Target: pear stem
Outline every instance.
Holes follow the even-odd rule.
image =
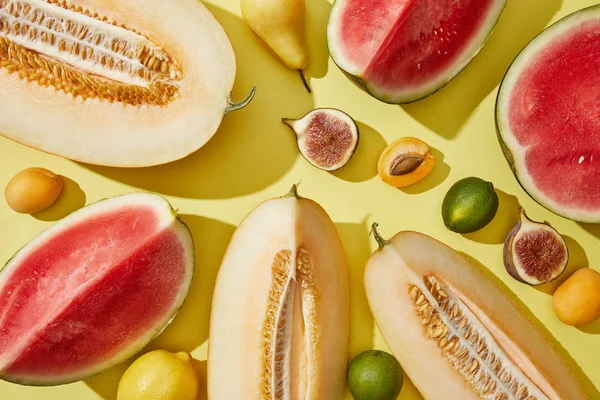
[[[311,94],[312,92],[312,91],[307,81],[306,76],[305,76],[303,71],[302,70],[298,70],[299,74],[304,85],[308,93]]]
[[[377,229],[379,225],[376,221],[375,223],[372,224],[371,232],[379,246],[379,250],[381,250],[386,246],[392,243],[390,242],[392,241],[384,239],[379,233]]]
[[[256,92],[256,87],[253,86],[247,98],[237,103],[232,101],[231,96],[228,97],[227,102],[228,104],[224,111],[224,115],[227,115],[228,113],[242,109],[250,103],[254,97]]]

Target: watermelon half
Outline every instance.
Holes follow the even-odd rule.
[[[362,88],[375,97],[385,102],[397,104],[414,102],[430,95],[438,90],[460,73],[482,48],[497,22],[507,0],[337,0],[333,6],[328,27],[328,41],[330,54],[337,65],[350,76]]]
[[[190,287],[194,268],[194,254],[192,238],[188,229],[177,217],[167,201],[159,196],[141,193],[135,193],[101,201],[73,213],[36,237],[18,252],[0,272],[0,379],[30,385],[56,385],[83,379],[125,360],[139,351],[168,325],[181,307]]]
[[[600,223],[600,6],[593,6],[570,15],[549,27],[527,45],[514,61],[501,84],[496,104],[496,122],[498,135],[506,157],[522,187],[539,203],[555,213],[570,219],[585,222]]]

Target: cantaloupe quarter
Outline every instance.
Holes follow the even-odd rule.
[[[343,398],[347,361],[349,334],[349,285],[347,268],[341,243],[334,225],[324,210],[316,202],[293,195],[267,201],[252,211],[235,232],[220,269],[213,298],[208,357],[208,396],[214,400],[260,399],[271,400],[282,399],[331,400]]]
[[[372,255],[366,267],[365,282],[368,300],[376,322],[390,348],[425,399],[463,400],[492,399],[578,400],[586,398],[576,379],[560,356],[540,331],[529,321],[508,296],[478,269],[452,249],[425,235],[413,232],[400,232],[390,242],[378,238],[382,248]]]
[[[31,147],[83,162],[110,166],[139,167],[165,163],[182,158],[204,145],[215,133],[225,113],[232,107],[228,97],[233,87],[236,70],[235,56],[227,35],[214,17],[199,0],[164,1],[160,0],[0,0],[0,134]]]
[[[139,351],[168,325],[180,309],[189,291],[194,269],[194,248],[189,230],[177,217],[167,201],[159,196],[141,193],[135,193],[97,202],[70,215],[37,236],[17,253],[0,272],[0,379],[28,385],[58,385],[86,378],[123,361]]]

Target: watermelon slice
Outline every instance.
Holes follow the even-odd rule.
[[[356,81],[358,85],[376,98],[385,102],[398,104],[414,102],[430,95],[440,89],[465,68],[483,46],[496,24],[507,0],[454,0],[450,1],[428,0],[337,0],[332,9],[328,29],[328,41],[330,53],[336,64]]]
[[[36,237],[18,252],[0,272],[0,378],[27,385],[56,385],[83,379],[125,360],[140,350],[172,320],[184,302],[191,283],[194,266],[193,242],[189,230],[177,217],[167,201],[156,195],[136,193],[98,202],[73,213]]]
[[[570,15],[548,28],[532,41],[517,57],[504,78],[497,98],[496,117],[498,135],[506,157],[522,187],[539,203],[555,213],[570,219],[585,222],[600,223],[600,6],[593,6]]]

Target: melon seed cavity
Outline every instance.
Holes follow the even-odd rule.
[[[459,297],[455,294],[434,275],[424,277],[422,284],[409,286],[409,293],[426,334],[428,338],[436,342],[443,356],[481,398],[499,400],[548,400],[548,398],[504,352],[488,330]]]
[[[295,266],[291,250],[283,250],[278,253],[274,260],[272,267],[273,280],[268,300],[268,307],[263,330],[263,380],[262,385],[263,399],[276,400],[291,398],[291,378],[293,365],[301,361],[292,357],[292,333],[294,324],[301,318],[303,329],[303,338],[302,351],[306,362],[300,372],[305,378],[309,376],[308,366],[311,362],[318,345],[316,300],[318,296],[315,286],[311,261],[308,250],[302,247],[297,250]]]
[[[0,0],[0,71],[17,74],[20,79],[46,87],[52,87],[84,100],[96,98],[114,103],[163,106],[178,97],[178,86],[184,74],[175,59],[153,42],[118,21],[111,21],[91,10],[69,4],[63,0]]]

